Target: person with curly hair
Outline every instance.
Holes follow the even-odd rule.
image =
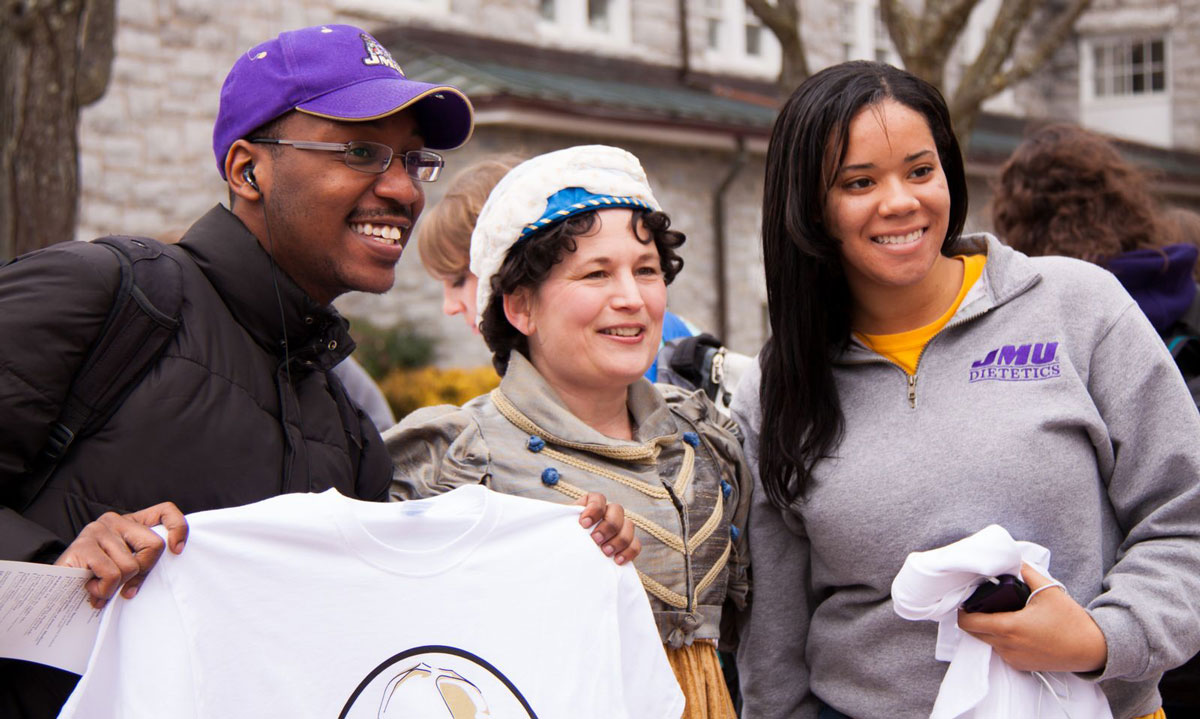
[[[684,265],[677,251],[685,239],[660,209],[636,156],[614,147],[591,144],[544,154],[515,167],[498,183],[480,213],[472,236],[470,269],[478,278],[478,323],[502,380],[499,388],[464,405],[427,408],[412,413],[384,436],[395,466],[391,494],[400,499],[430,496],[467,484],[484,484],[499,492],[564,503],[587,491],[600,491],[626,508],[643,548],[637,564],[669,660],[684,692],[686,719],[734,719],[734,708],[716,654],[725,604],[743,605],[748,589],[745,528],[749,478],[735,424],[719,412],[704,392],[651,383],[643,376],[658,352],[669,284]]]
[[[1197,242],[1200,238],[1200,220],[1195,213],[1177,208],[1163,209],[1149,191],[1148,175],[1123,158],[1112,142],[1104,136],[1071,124],[1055,124],[1038,129],[1021,144],[1003,166],[992,203],[994,228],[1009,245],[1031,256],[1061,255],[1090,261],[1112,272],[1138,304],[1168,346],[1191,391],[1194,400],[1200,407],[1200,296],[1197,292]],[[1200,654],[1181,667],[1166,672],[1160,687],[1167,716],[1200,716]]]
[[[993,227],[1009,246],[1030,256],[1063,255],[1100,264],[1124,252],[1161,247],[1165,235],[1158,220],[1162,213],[1157,200],[1150,193],[1146,174],[1126,161],[1107,138],[1073,124],[1051,124],[1036,131],[1020,144],[1002,167],[992,202]]]
[[[525,158],[515,154],[504,154],[485,158],[463,169],[455,178],[440,201],[427,211],[417,238],[418,250],[422,265],[430,276],[442,283],[443,299],[442,312],[448,316],[461,315],[472,330],[478,333],[476,299],[478,279],[469,267],[471,235],[480,212],[491,191],[505,174]],[[698,335],[702,332],[683,318],[668,311],[664,313],[660,350],[670,341],[673,345],[665,351],[668,361],[680,341]],[[697,383],[688,383],[669,370],[659,375],[659,362],[657,358],[646,371],[646,378],[653,382],[664,382],[694,388]],[[726,355],[732,365],[743,360],[743,356],[731,352]]]
[[[1198,293],[1195,280],[1197,245],[1181,237],[1178,224],[1150,193],[1147,174],[1125,160],[1108,138],[1075,125],[1057,124],[1040,128],[1018,146],[1001,171],[992,202],[993,227],[1009,246],[1031,256],[1060,255],[1085,260],[1104,267],[1115,274],[1164,338],[1179,334],[1177,325],[1192,311]]]

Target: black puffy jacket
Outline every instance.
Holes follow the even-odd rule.
[[[386,500],[392,465],[375,428],[352,403],[328,371],[353,349],[346,322],[332,308],[316,304],[278,268],[274,272],[280,299],[276,298],[269,256],[235,216],[219,205],[201,218],[169,252],[182,267],[183,294],[182,325],[152,369],[99,431],[76,442],[23,517],[8,507],[0,511],[0,559],[49,560],[88,523],[107,511],[129,512],[170,500],[186,513],[240,505],[285,493],[336,490],[364,500]],[[42,447],[74,375],[99,333],[118,285],[118,263],[109,249],[83,242],[66,242],[26,256],[0,270],[0,497],[24,479],[30,463]],[[13,673],[10,661],[0,663],[0,714],[5,714]],[[284,322],[291,361],[284,363]],[[20,691],[29,700],[37,693],[26,684]]]

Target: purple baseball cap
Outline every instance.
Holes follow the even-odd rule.
[[[285,32],[250,49],[237,60],[225,79],[212,138],[219,173],[225,178],[224,162],[232,144],[264,124],[294,110],[337,121],[370,121],[412,108],[426,146],[432,149],[453,149],[466,143],[473,130],[473,109],[468,98],[457,88],[408,80],[387,50],[365,30],[347,25],[322,25]]]

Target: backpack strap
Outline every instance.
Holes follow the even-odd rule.
[[[1168,350],[1186,379],[1190,380],[1200,374],[1200,332],[1184,320],[1174,324],[1163,338]]]
[[[707,333],[674,340],[675,350],[669,361],[669,368],[689,383],[693,389],[702,389],[715,401],[721,378],[715,375],[720,372],[720,360],[716,358],[723,353],[723,347],[715,337]]]
[[[1171,328],[1171,333],[1162,338],[1165,343],[1188,387],[1194,401],[1200,408],[1200,334],[1189,323],[1180,321]]]
[[[110,249],[118,259],[121,278],[113,302],[101,331],[73,381],[58,418],[51,426],[47,442],[35,460],[26,482],[22,482],[14,506],[23,512],[40,493],[55,469],[76,439],[94,432],[103,426],[156,361],[180,325],[182,301],[182,272],[178,260],[166,253],[164,244],[150,238],[110,236],[93,241]]]

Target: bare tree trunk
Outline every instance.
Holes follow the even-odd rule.
[[[945,70],[956,43],[967,24],[973,10],[980,0],[927,0],[922,15],[918,18],[908,12],[901,0],[882,0],[881,15],[906,69],[940,88],[945,88]]]
[[[112,62],[116,0],[0,0],[0,83],[5,101],[0,107],[0,258],[5,258],[74,237],[78,199],[78,108],[101,97],[107,84]]]
[[[953,93],[947,100],[958,139],[965,155],[971,133],[985,101],[1032,74],[1066,40],[1079,16],[1092,0],[1059,0],[1055,2],[1039,2],[1035,0],[1006,0],[1000,6],[978,54],[966,68]],[[979,0],[926,0],[920,16],[913,15],[902,0],[881,0],[881,14],[904,65],[908,70],[946,91],[945,71],[952,49],[965,28]],[[1016,50],[1019,34],[1036,26],[1046,30],[1035,32],[1033,48],[1017,56]]]
[[[786,98],[802,82],[809,76],[810,72],[806,57],[805,46],[801,32],[801,18],[799,0],[746,0],[746,4],[773,34],[781,45],[781,68],[777,84],[781,96]]]
[[[1077,19],[1091,5],[1091,0],[1072,0],[1045,4],[1024,0],[1020,2],[1004,2],[978,56],[966,71],[949,103],[952,118],[961,143],[967,138],[980,112],[983,102],[1029,76],[1048,61],[1051,56],[1069,37]],[[1023,28],[1036,25],[1046,29],[1037,35],[1032,47],[1019,55],[1014,52],[1016,38]]]

